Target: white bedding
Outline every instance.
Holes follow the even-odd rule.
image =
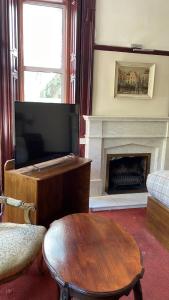
[[[169,208],[169,170],[162,170],[164,171],[159,171],[149,174],[147,178],[147,189],[150,195],[157,199],[159,201],[163,204]]]

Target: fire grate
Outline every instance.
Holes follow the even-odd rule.
[[[107,160],[107,165],[106,188],[106,192],[109,194],[120,193],[137,192],[141,192],[146,191],[146,179],[150,169],[150,153],[144,154],[120,154],[122,155],[116,154],[108,155]]]

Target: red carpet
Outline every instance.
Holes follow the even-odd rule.
[[[133,235],[139,246],[142,252],[145,271],[144,276],[141,282],[142,283],[143,297],[144,300],[169,300],[169,252],[163,248],[155,238],[146,230],[145,217],[146,209],[130,209],[128,210],[121,210],[109,212],[98,212],[97,214],[103,215],[112,218],[127,229],[127,231]],[[39,275],[36,264],[35,262],[26,274],[21,276],[14,281],[0,286],[0,300],[54,300],[58,299],[58,289],[53,279],[47,273],[44,275]],[[134,300],[132,293],[127,297],[122,297],[121,300]]]
[[[123,226],[128,232],[132,234],[136,241],[142,253],[143,259],[143,263],[145,270],[143,278],[141,281],[144,300],[169,300],[169,252],[165,249],[161,245],[147,230],[145,222],[146,209],[130,209],[128,210],[121,210],[112,212],[108,212],[100,213],[112,218],[117,222]],[[133,300],[134,298],[131,291],[130,296],[120,298],[123,300]]]

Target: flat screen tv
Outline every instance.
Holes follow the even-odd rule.
[[[23,102],[15,101],[15,135],[14,139],[15,149],[15,167],[18,168],[57,158],[72,154],[77,155],[79,154],[79,118],[78,105],[74,104],[47,103],[31,102]]]

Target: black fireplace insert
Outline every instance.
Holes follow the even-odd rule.
[[[150,154],[141,155],[137,154],[138,155],[112,155],[108,155],[107,175],[106,188],[106,192],[109,194],[121,193],[138,192],[145,192],[147,191],[146,186],[146,181],[147,175],[149,171],[150,165]]]

